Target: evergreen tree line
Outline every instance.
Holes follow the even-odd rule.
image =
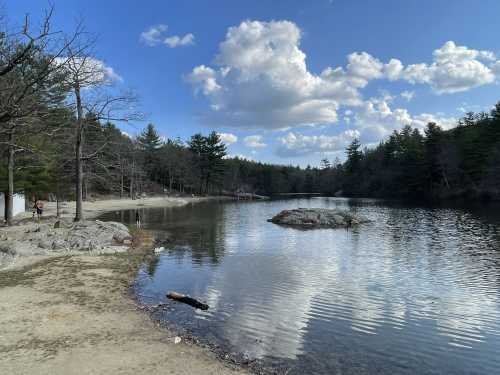
[[[326,193],[340,192],[348,196],[359,196],[438,200],[449,199],[500,199],[500,101],[490,113],[467,113],[454,128],[445,131],[435,123],[429,123],[423,133],[408,126],[399,131],[394,131],[390,137],[376,147],[362,150],[358,140],[354,140],[346,150],[347,159],[344,164],[327,168],[323,173],[329,175],[331,189],[324,191]]]

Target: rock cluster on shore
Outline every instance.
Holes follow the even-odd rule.
[[[293,226],[305,228],[316,228],[320,227],[327,228],[344,228],[367,222],[369,221],[362,217],[353,214],[349,212],[335,209],[313,208],[297,208],[299,209],[287,210],[282,211],[268,221],[276,224]]]
[[[56,221],[52,220],[48,222],[31,223],[5,228],[0,234],[0,266],[7,263],[17,256],[74,254],[84,252],[95,254],[104,254],[125,251],[130,244],[132,239],[128,229],[125,225],[116,222],[88,221],[73,223],[69,221]]]

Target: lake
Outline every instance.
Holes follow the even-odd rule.
[[[172,308],[162,312],[160,318],[206,341],[249,359],[256,359],[276,368],[289,368],[289,374],[492,374],[500,372],[500,207],[452,208],[409,207],[400,204],[367,199],[307,198],[251,202],[205,202],[180,208],[150,209],[141,212],[145,228],[169,235],[171,240],[163,244],[165,251],[144,264],[137,277],[135,290],[140,301],[146,304],[166,302],[165,293],[172,290],[206,301],[211,307],[208,311],[195,310],[186,305],[170,302]],[[265,221],[282,210],[300,207],[344,208],[366,217],[372,222],[349,229],[326,229],[300,230],[279,226]],[[103,219],[135,223],[135,210],[106,214]]]

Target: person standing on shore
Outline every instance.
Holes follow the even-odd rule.
[[[33,208],[33,218],[34,220],[35,210],[36,212],[38,221],[40,221],[41,217],[42,217],[44,205],[42,201],[38,200],[37,200],[34,205]]]
[[[141,222],[139,212],[137,209],[135,217],[136,221],[136,226],[137,228],[141,228]]]

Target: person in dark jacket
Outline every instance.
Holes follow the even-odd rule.
[[[140,228],[141,227],[141,223],[139,211],[136,211],[135,220],[136,220],[136,224],[137,228]]]

